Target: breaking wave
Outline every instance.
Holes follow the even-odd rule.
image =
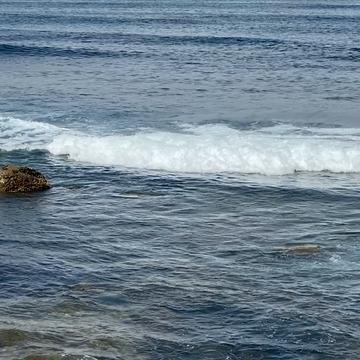
[[[11,151],[21,149],[33,150],[37,149],[41,149],[52,139],[66,130],[50,124],[33,121],[28,121],[10,117],[0,117],[0,150]]]
[[[189,173],[219,173],[223,172],[254,173],[269,175],[280,175],[293,173],[297,171],[314,172],[326,171],[333,172],[360,172],[360,129],[338,128],[299,127],[284,125],[248,130],[239,130],[223,125],[210,125],[186,127],[176,132],[171,132],[156,130],[139,132],[132,135],[93,136],[77,133],[45,123],[27,121],[10,118],[0,118],[0,148],[7,151],[19,149],[37,149],[46,150],[55,155],[66,155],[73,160],[98,165],[105,165]]]

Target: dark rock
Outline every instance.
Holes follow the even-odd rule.
[[[49,189],[50,185],[47,179],[39,172],[30,168],[24,167],[20,167],[11,165],[7,165],[0,168],[0,192],[5,193],[23,193],[30,192],[43,191]]]

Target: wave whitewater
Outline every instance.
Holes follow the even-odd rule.
[[[103,166],[116,166],[175,172],[196,173],[220,173],[224,172],[257,173],[268,175],[283,175],[299,171],[310,172],[328,171],[337,173],[360,172],[360,129],[344,129],[340,128],[328,129],[312,127],[301,128],[287,125],[280,125],[252,130],[239,130],[223,125],[188,126],[177,133],[157,130],[149,131],[142,131],[132,135],[92,136],[75,132],[45,123],[8,118],[0,118],[0,149],[10,151],[21,149],[32,150],[38,149],[47,151],[54,155],[67,155],[71,160]]]

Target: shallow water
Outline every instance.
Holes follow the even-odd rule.
[[[359,65],[360,5],[352,1],[276,1],[111,1],[0,1],[0,163],[17,163],[34,167],[49,176],[53,189],[36,195],[0,195],[0,359],[11,360],[38,354],[69,360],[88,359],[359,359],[360,353],[360,297],[359,232],[360,131],[359,124],[360,76]],[[316,251],[297,251],[288,246],[318,244]]]

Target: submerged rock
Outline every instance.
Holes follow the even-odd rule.
[[[283,252],[297,255],[308,255],[316,253],[320,251],[320,246],[316,244],[300,244],[296,245],[288,245],[283,248]]]
[[[0,329],[0,348],[4,347],[13,346],[28,339],[29,337],[27,332],[21,330],[15,329]]]
[[[83,292],[94,291],[98,290],[96,286],[96,284],[86,283],[79,283],[74,285],[73,284],[70,288],[72,291],[77,292]]]
[[[58,360],[63,359],[63,356],[55,354],[50,355],[36,354],[32,354],[25,357],[24,360]]]
[[[89,304],[85,302],[78,299],[68,299],[59,303],[52,308],[51,313],[61,315],[72,315],[83,312],[88,312],[93,310],[95,308]]]
[[[90,342],[90,346],[93,348],[101,350],[107,350],[111,348],[119,348],[123,347],[123,344],[116,339],[114,338],[97,338],[99,339],[95,339]]]
[[[7,193],[23,193],[30,192],[43,191],[49,189],[50,185],[47,179],[39,172],[33,169],[26,167],[20,167],[11,165],[7,165],[0,168],[0,192]]]

